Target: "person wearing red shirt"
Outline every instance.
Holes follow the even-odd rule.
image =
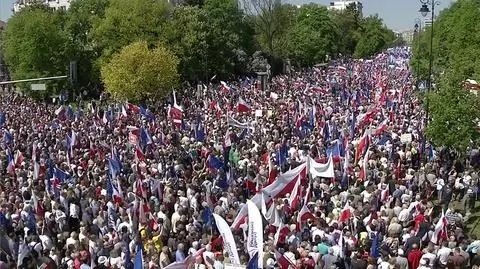
[[[419,232],[418,231],[419,227],[421,223],[425,221],[425,218],[423,213],[423,209],[419,209],[419,214],[414,218],[415,226],[415,231]]]
[[[412,249],[408,255],[407,260],[408,258],[409,269],[417,269],[419,266],[421,258],[423,254],[421,250],[418,249],[418,245],[416,244],[415,243],[412,247]]]

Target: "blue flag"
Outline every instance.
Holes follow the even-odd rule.
[[[203,222],[207,227],[211,227],[213,222],[213,215],[211,209],[208,207],[206,207],[203,211],[201,215],[202,220]]]
[[[0,225],[4,227],[3,228],[7,229],[7,227],[10,227],[10,223],[8,219],[5,217],[4,213],[0,212]]]
[[[350,136],[352,140],[355,136],[356,119],[356,116],[354,112],[353,111],[350,123]]]
[[[141,146],[152,144],[153,142],[151,136],[146,129],[142,127],[140,130],[140,143],[143,145]]]
[[[134,269],[143,269],[143,247],[141,243],[137,245],[137,253],[135,257],[134,264]]]
[[[388,135],[386,134],[382,135],[382,136],[377,143],[377,145],[381,145],[380,146],[384,145],[390,140]]]
[[[323,136],[325,141],[329,140],[330,138],[330,127],[328,121],[327,122],[326,120],[325,125],[323,128]]]
[[[4,133],[4,143],[7,145],[13,144],[14,140],[12,135],[11,134],[8,130],[5,130]]]
[[[54,168],[54,176],[60,180],[61,182],[65,182],[66,180],[70,178],[70,175],[66,172],[60,169],[56,168]]]
[[[129,242],[126,238],[126,240],[124,240],[124,254],[125,252],[124,259],[124,265],[125,269],[133,269],[133,264],[131,260],[131,255],[129,246]]]
[[[108,161],[109,168],[109,172],[111,177],[114,178],[120,173],[120,168],[116,162],[110,158]]]
[[[37,228],[35,214],[33,209],[29,211],[28,217],[28,221],[27,226],[30,231],[34,234],[38,233],[37,232]]]
[[[195,128],[195,135],[196,141],[200,142],[204,142],[205,140],[205,130],[203,125],[199,117],[197,117]]]
[[[207,164],[210,169],[219,169],[223,167],[224,165],[224,164],[221,160],[216,157],[212,155],[211,154],[208,158]]]
[[[258,269],[258,251],[249,261],[247,265],[246,269]]]
[[[111,181],[111,176],[110,174],[106,177],[108,177],[107,182],[107,190],[106,188],[107,193],[107,197],[112,198],[113,194],[113,185]]]
[[[338,141],[335,141],[331,146],[326,149],[326,154],[329,158],[329,156],[336,157],[340,157],[341,155],[341,153],[339,143]]]
[[[289,148],[285,145],[284,144],[276,154],[276,159],[278,166],[282,167],[286,165],[287,163],[288,152]]]
[[[140,108],[140,113],[142,116],[144,118],[149,121],[151,121],[155,120],[155,118],[154,114],[143,105],[141,105]]]
[[[0,125],[1,125],[5,124],[6,120],[6,117],[4,112],[0,112]]]
[[[370,252],[371,257],[378,258],[380,255],[380,232],[375,232],[375,234],[372,243],[371,247]]]

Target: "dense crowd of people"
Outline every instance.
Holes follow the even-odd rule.
[[[147,106],[112,102],[104,96],[97,102],[69,101],[62,93],[54,105],[37,102],[14,94],[2,96],[0,120],[3,130],[0,185],[0,268],[171,268],[328,268],[366,269],[371,268],[425,269],[430,268],[480,268],[480,240],[466,231],[465,221],[475,207],[479,183],[477,170],[465,162],[455,162],[436,151],[424,139],[425,117],[408,68],[409,48],[393,48],[371,60],[336,59],[327,66],[274,77],[267,86],[252,79],[215,83],[173,94],[168,102],[152,102]],[[251,238],[264,241],[253,254]],[[261,212],[260,218],[252,214],[251,203]],[[252,238],[252,226],[264,229]],[[231,239],[224,223],[230,227]]]

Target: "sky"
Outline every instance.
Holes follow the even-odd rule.
[[[412,30],[416,19],[421,17],[418,11],[421,6],[420,0],[363,0],[363,11],[364,15],[369,15],[378,14],[389,28],[396,31]],[[11,10],[13,6],[13,0],[0,0],[0,20],[6,21],[11,15]],[[327,5],[334,0],[286,0],[291,3],[298,5],[312,2],[315,3]],[[454,0],[441,0],[440,5],[436,7],[436,12],[448,7]]]

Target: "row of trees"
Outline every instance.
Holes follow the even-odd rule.
[[[477,96],[466,88],[464,83],[467,79],[480,80],[480,58],[477,53],[480,49],[480,37],[477,33],[480,26],[480,0],[461,0],[455,2],[448,8],[442,11],[434,22],[432,80],[433,90],[427,95],[430,115],[430,121],[426,130],[426,135],[435,146],[443,146],[453,149],[463,155],[468,147],[477,146],[480,138],[478,125],[480,117],[480,113]],[[427,81],[428,75],[431,28],[429,27],[414,39],[411,66],[416,78],[420,81]]]
[[[78,68],[78,86],[104,85],[112,93],[122,89],[121,84],[126,81],[151,80],[137,85],[137,95],[114,94],[117,98],[136,99],[151,96],[156,92],[163,96],[181,81],[204,81],[214,75],[225,80],[258,71],[255,57],[265,57],[272,65],[272,72],[277,73],[283,69],[282,63],[287,59],[296,67],[308,67],[323,62],[327,55],[350,55],[362,58],[371,56],[396,42],[395,34],[383,25],[383,21],[376,16],[364,17],[353,5],[341,12],[328,11],[324,6],[309,4],[298,7],[282,3],[278,0],[212,0],[198,1],[190,0],[184,5],[173,6],[164,0],[75,0],[68,11],[54,11],[40,4],[28,6],[9,19],[1,44],[13,78],[17,79],[65,74],[68,62],[76,60]],[[166,80],[139,74],[147,65],[152,74],[158,73],[172,79]],[[153,62],[133,64],[134,60],[140,61],[146,55],[154,56]]]

